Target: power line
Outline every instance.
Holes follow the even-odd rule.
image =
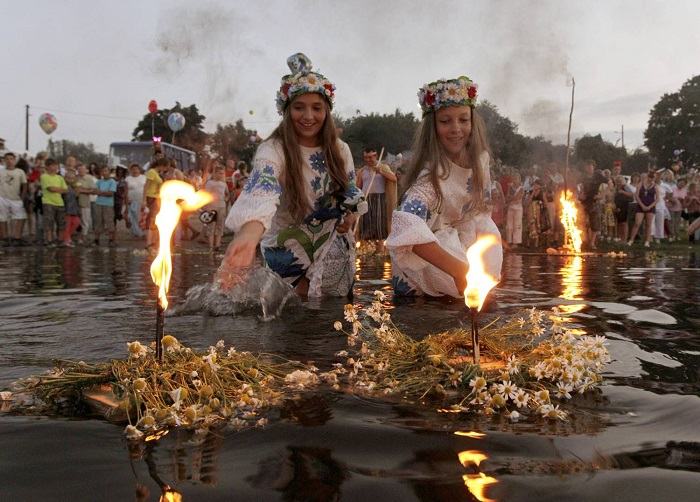
[[[49,107],[45,107],[38,105],[32,105],[32,108],[44,110],[53,112],[58,113],[62,113],[72,115],[82,116],[103,118],[116,120],[120,120],[137,121],[141,119],[139,118],[128,117],[105,115],[101,114],[96,114],[55,109]]]

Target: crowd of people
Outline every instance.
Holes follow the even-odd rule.
[[[602,241],[631,245],[639,238],[647,248],[653,243],[681,241],[700,241],[700,234],[691,225],[700,215],[700,172],[696,169],[684,170],[680,162],[672,164],[669,169],[650,168],[647,172],[622,175],[622,162],[614,162],[610,169],[599,169],[595,161],[588,160],[567,170],[563,166],[552,163],[541,169],[537,167],[520,171],[509,167],[502,168],[492,184],[493,217],[509,247],[560,247],[564,242],[564,231],[561,221],[561,197],[564,190],[569,191],[578,208],[578,225],[583,231],[584,244],[590,250],[596,250]]]
[[[159,190],[164,181],[175,179],[190,183],[198,190],[204,188],[215,197],[203,210],[210,213],[208,222],[197,225],[195,215],[187,214],[182,218],[177,239],[196,240],[214,250],[219,250],[224,230],[223,225],[227,212],[240,192],[247,179],[247,165],[231,159],[224,164],[214,159],[203,169],[194,169],[184,174],[173,159],[166,159],[156,147],[152,161],[144,166],[134,163],[128,166],[119,165],[112,167],[84,162],[72,155],[68,155],[62,164],[40,151],[35,157],[19,156],[7,151],[3,156],[0,168],[0,245],[7,247],[20,247],[30,245],[53,247],[115,246],[119,235],[144,244],[147,249],[156,247],[155,218],[158,210]]]

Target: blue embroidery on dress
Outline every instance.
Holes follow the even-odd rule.
[[[321,189],[321,178],[319,177],[315,177],[311,182],[311,186],[312,188],[315,192],[319,192]]]
[[[394,294],[398,296],[414,296],[415,292],[408,283],[398,276],[394,275],[392,278],[392,286],[394,290]]]
[[[268,164],[261,168],[256,167],[251,174],[243,190],[246,194],[257,193],[268,193],[281,194],[281,187],[275,175],[273,166]]]
[[[298,263],[296,257],[292,251],[283,247],[273,247],[269,248],[264,248],[263,253],[265,261],[268,267],[282,277],[296,277],[301,275],[305,272],[302,264]]]
[[[310,165],[312,169],[320,174],[325,174],[327,171],[324,154],[320,151],[311,155],[309,159]]]
[[[400,210],[406,212],[413,214],[421,218],[426,221],[430,219],[431,214],[426,204],[421,200],[417,198],[413,198],[403,202]]]

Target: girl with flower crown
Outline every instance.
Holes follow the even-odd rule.
[[[311,62],[302,54],[294,54],[287,61],[292,73],[283,77],[277,96],[277,109],[283,119],[271,136],[258,147],[249,179],[229,212],[225,225],[236,234],[227,251],[217,276],[224,287],[231,287],[237,270],[252,266],[259,243],[265,264],[293,286],[300,295],[319,296],[325,294],[345,296],[351,288],[355,271],[354,240],[351,229],[358,213],[367,211],[361,191],[355,185],[353,160],[348,145],[339,139],[331,115],[335,86],[321,74],[312,71]]]
[[[477,87],[469,78],[463,76],[450,80],[440,80],[423,86],[417,95],[424,115],[413,145],[414,156],[402,180],[401,199],[398,210],[394,211],[391,232],[386,242],[392,259],[394,292],[399,295],[420,295],[461,297],[466,286],[466,251],[480,236],[490,234],[494,236],[499,245],[489,247],[484,257],[485,270],[496,279],[500,279],[502,256],[500,234],[490,215],[490,194],[489,151],[484,124],[475,110]]]

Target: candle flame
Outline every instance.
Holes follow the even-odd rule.
[[[582,232],[577,226],[577,216],[578,212],[574,201],[572,192],[568,190],[563,190],[560,197],[560,202],[562,206],[561,221],[565,231],[565,242],[564,247],[576,253],[580,253],[582,244]]]
[[[163,309],[167,309],[168,303],[167,296],[172,270],[172,259],[170,245],[172,235],[178,223],[183,210],[193,211],[203,206],[212,200],[212,195],[205,191],[195,191],[194,187],[186,182],[175,180],[168,180],[161,186],[160,195],[160,209],[155,219],[155,223],[159,231],[159,247],[158,254],[152,263],[150,269],[152,280],[158,287],[158,301]]]
[[[498,245],[498,241],[495,235],[490,234],[481,237],[472,245],[469,248],[466,253],[469,269],[466,275],[467,285],[464,292],[465,302],[469,308],[475,308],[480,311],[489,292],[498,282],[496,279],[485,271],[485,265],[483,259],[483,254],[492,246]]]
[[[472,496],[481,502],[495,502],[495,500],[487,497],[485,493],[486,487],[493,484],[495,484],[499,481],[493,477],[485,475],[486,474],[480,472],[476,474],[467,474],[463,475],[463,479],[466,486]]]

